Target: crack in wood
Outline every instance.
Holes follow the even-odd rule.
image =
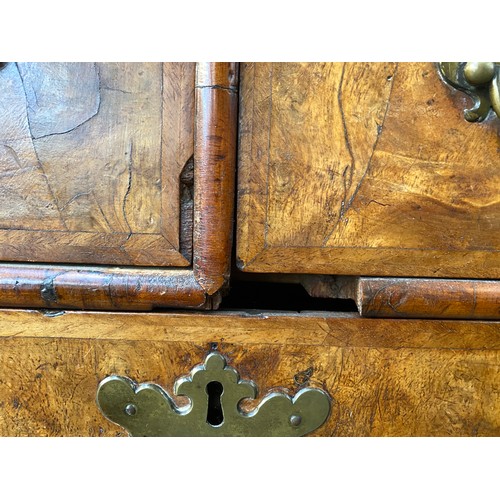
[[[101,95],[102,85],[99,67],[96,63],[93,63],[93,67],[95,68],[97,77],[98,86],[97,99],[97,103],[96,110],[87,118],[73,127],[67,130],[60,132],[53,132],[48,134],[38,135],[33,134],[32,130],[30,125],[30,132],[31,136],[34,141],[44,139],[49,137],[68,134],[78,129],[87,123],[99,114],[101,107]],[[37,96],[35,91],[33,88],[33,94],[38,105]],[[25,88],[24,89],[28,105],[28,99],[27,94]],[[24,86],[24,79],[23,81],[23,88]],[[20,72],[21,80],[22,78],[21,74]],[[29,115],[28,117],[28,123],[29,121]]]
[[[132,183],[133,161],[132,157],[133,151],[133,140],[131,139],[129,143],[128,158],[127,165],[128,175],[127,188],[123,199],[122,208],[123,217],[126,224],[128,228],[129,235],[126,241],[130,238],[132,234],[132,230],[127,216],[126,210],[126,206],[127,200],[130,194]]]
[[[179,198],[180,204],[180,210],[179,208],[180,219],[179,252],[190,262],[192,262],[193,242],[194,212],[194,157],[191,156],[186,163],[181,172],[179,177],[180,183],[180,194]]]
[[[377,124],[377,135],[366,167],[349,200],[346,202],[347,191],[351,188],[352,182],[353,172],[355,164],[354,158],[349,140],[342,103],[342,89],[345,64],[344,65],[339,86],[338,101],[341,114],[347,148],[351,157],[351,161],[349,183],[348,187],[345,181],[345,175],[347,168],[344,171],[344,193],[340,211],[339,218],[330,232],[323,240],[323,246],[326,246],[328,242],[351,207],[361,187],[363,182],[371,167],[374,154],[377,148],[378,143],[386,118],[390,104],[396,74],[398,70],[398,64],[396,64],[392,78],[389,80],[390,86],[384,113],[381,124]]]
[[[63,216],[57,199],[50,183],[47,175],[43,165],[39,158],[35,145],[33,141],[33,136],[29,116],[26,112],[26,118],[30,135],[32,142],[31,141],[32,146],[37,162],[38,169],[39,169],[41,174],[44,178],[46,182],[49,193],[51,197],[59,215],[59,219],[65,230],[68,230],[68,227],[65,221]],[[23,91],[26,101],[26,106],[28,103],[28,99],[25,86],[25,83],[20,70],[17,62],[15,66],[20,79]]]

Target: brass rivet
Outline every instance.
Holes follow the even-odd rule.
[[[290,424],[295,427],[297,427],[301,424],[302,418],[300,415],[292,415],[289,420]]]
[[[130,416],[131,416],[135,415],[137,411],[137,407],[133,404],[129,403],[125,408],[125,413]]]

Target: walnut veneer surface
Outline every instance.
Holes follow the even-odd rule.
[[[0,306],[99,309],[147,310],[157,307],[212,308],[218,304],[220,291],[229,278],[233,220],[238,80],[238,64],[230,63],[9,63],[0,70],[1,103],[0,126],[0,261]]]
[[[97,385],[107,375],[120,374],[141,382],[159,382],[170,394],[176,379],[187,374],[215,347],[244,378],[253,380],[261,392],[258,401],[270,389],[281,387],[293,394],[303,387],[322,387],[333,398],[330,418],[312,435],[329,436],[500,436],[500,339],[498,322],[363,319],[354,314],[282,313],[188,314],[69,312],[51,317],[35,311],[0,311],[0,435],[80,436],[125,435],[124,431],[106,420],[94,404]]]
[[[500,169],[499,140],[500,121],[493,115],[483,123],[469,123],[462,117],[467,97],[445,85],[433,63],[243,63],[241,69],[237,255],[240,269],[249,272],[343,274],[353,275],[500,278]]]
[[[193,139],[195,64],[124,63],[10,63],[0,73],[1,100],[0,129],[0,168],[3,173],[0,194],[0,260],[128,265],[189,266],[191,255],[182,255],[179,243],[180,173],[194,154]]]

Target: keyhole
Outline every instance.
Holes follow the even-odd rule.
[[[223,388],[222,384],[216,381],[212,381],[206,385],[206,391],[208,395],[207,424],[208,423],[213,426],[218,426],[222,424],[224,419],[223,414],[221,403],[221,396],[223,392]]]

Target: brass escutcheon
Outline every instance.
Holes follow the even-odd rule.
[[[258,387],[251,381],[241,380],[237,371],[226,364],[225,358],[219,352],[210,352],[203,363],[194,367],[190,375],[177,380],[174,386],[174,395],[187,396],[191,402],[183,407],[178,407],[167,392],[157,384],[147,383],[138,385],[129,378],[115,375],[109,376],[100,383],[97,392],[97,404],[102,413],[110,420],[126,429],[131,436],[301,436],[311,432],[323,424],[329,415],[331,399],[325,391],[314,388],[303,388],[292,398],[283,389],[266,395],[254,410],[247,412],[243,411],[238,404],[245,398],[256,399]]]

